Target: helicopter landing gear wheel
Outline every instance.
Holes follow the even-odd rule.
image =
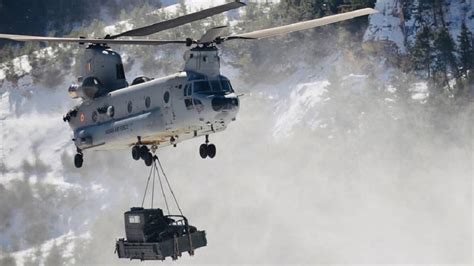
[[[202,159],[204,159],[207,157],[211,158],[211,159],[215,157],[216,153],[216,146],[213,144],[209,144],[209,135],[206,135],[205,138],[205,143],[199,146],[199,153]]]
[[[132,158],[135,160],[139,160],[141,156],[140,155],[140,147],[138,145],[134,145],[136,146],[133,146],[132,151]]]
[[[76,168],[81,168],[83,164],[83,154],[81,153],[77,153],[74,158],[74,164]]]
[[[207,153],[207,144],[201,144],[199,149],[199,153],[202,159],[205,159],[206,158],[208,154]]]
[[[139,151],[140,157],[141,158],[144,160],[145,160],[145,158],[149,152],[149,150],[147,146],[143,145],[144,146],[139,147]]]
[[[153,162],[153,155],[149,152],[147,152],[144,157],[144,161],[146,166],[151,166]]]
[[[207,146],[207,156],[212,159],[213,158],[215,157],[216,153],[216,146],[214,144],[210,144],[208,145]]]

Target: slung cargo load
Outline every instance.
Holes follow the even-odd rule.
[[[171,257],[174,260],[181,256],[182,252],[187,252],[191,255],[194,255],[194,250],[207,245],[207,241],[205,231],[199,231],[193,226],[189,225],[185,216],[179,215],[164,215],[162,210],[158,208],[154,209],[146,209],[139,207],[135,207],[124,213],[125,224],[126,239],[121,238],[116,243],[116,251],[119,258],[124,258],[146,260],[163,260],[167,257]]]

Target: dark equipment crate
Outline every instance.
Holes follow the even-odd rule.
[[[183,236],[159,242],[149,243],[131,243],[123,239],[119,239],[116,244],[116,248],[119,258],[124,258],[146,260],[164,260],[167,256],[176,259],[181,256],[181,252],[187,252],[191,255],[193,255],[196,248],[207,246],[207,239],[206,241],[205,231],[197,231],[187,236]]]
[[[124,258],[146,260],[163,260],[167,257],[171,257],[174,260],[181,256],[182,252],[187,252],[191,255],[194,255],[194,250],[207,245],[207,241],[205,231],[199,231],[194,227],[189,225],[186,217],[179,215],[163,215],[162,209],[144,209],[135,207],[124,214],[125,222],[125,228],[127,239],[120,238],[116,243],[116,251],[119,258]]]

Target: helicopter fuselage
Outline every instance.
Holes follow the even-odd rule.
[[[221,75],[211,78],[187,72],[181,72],[177,74],[144,82],[113,91],[103,96],[90,100],[85,100],[69,112],[69,124],[73,131],[75,144],[79,150],[94,150],[127,149],[135,145],[146,145],[157,147],[172,145],[191,138],[210,134],[224,130],[230,122],[235,120],[239,109],[239,100],[232,88],[228,79]]]

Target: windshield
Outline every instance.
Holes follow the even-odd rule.
[[[213,91],[221,91],[221,88],[219,80],[210,80],[211,86]]]
[[[225,80],[221,79],[221,82],[222,90],[226,92],[233,92],[232,86],[231,85],[229,81],[230,80]]]
[[[210,92],[211,90],[211,88],[208,81],[207,80],[205,81],[200,81],[194,82],[194,93],[206,92]]]
[[[195,81],[194,84],[194,93],[223,93],[225,94],[233,92],[233,90],[229,80],[221,78],[217,79],[209,80]]]

